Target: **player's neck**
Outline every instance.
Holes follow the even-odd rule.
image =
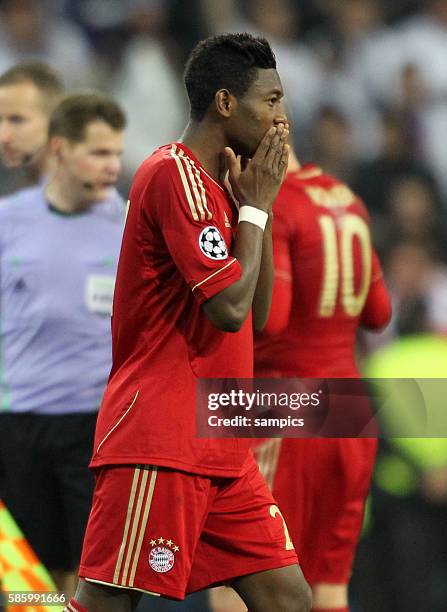
[[[182,136],[181,141],[191,151],[208,173],[217,181],[221,181],[222,177],[222,168],[221,155],[226,144],[221,133],[205,120],[201,122],[190,121],[187,126]]]

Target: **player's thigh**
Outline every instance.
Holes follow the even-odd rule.
[[[273,610],[277,612],[302,612],[310,610],[312,597],[310,589],[299,566],[293,565],[244,576],[233,580],[231,584],[247,606],[250,612],[269,612]]]
[[[142,596],[142,592],[131,590],[113,588],[107,585],[90,583],[86,581],[81,580],[78,584],[74,600],[88,612],[104,612],[108,611],[119,612],[133,612],[137,608]],[[75,609],[70,603],[62,612],[71,612]]]
[[[209,599],[212,612],[247,612],[247,606],[236,591],[229,585],[209,589]]]
[[[208,510],[211,487],[210,479],[154,466],[115,466],[98,469],[92,509],[89,517],[81,560],[80,576],[92,583],[99,583],[124,589],[133,589],[178,599],[184,598],[196,547]]]
[[[233,479],[218,479],[218,489],[208,513],[197,547],[188,588],[188,592],[219,584],[226,584],[237,577],[296,564],[297,557],[282,515],[254,461],[251,466],[241,477]]]

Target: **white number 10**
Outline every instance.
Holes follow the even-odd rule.
[[[328,318],[334,314],[340,285],[340,267],[341,269],[341,304],[346,315],[353,317],[357,316],[363,308],[370,285],[372,264],[371,241],[368,225],[359,215],[347,214],[341,218],[339,231],[340,249],[338,248],[337,229],[334,219],[328,215],[320,215],[319,222],[323,238],[324,260],[324,269],[322,286],[319,303],[319,316]],[[362,276],[360,286],[357,294],[355,294],[354,277],[353,242],[354,238],[358,239],[360,247],[362,263]]]

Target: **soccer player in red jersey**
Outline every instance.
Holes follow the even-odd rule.
[[[291,150],[287,175],[275,204],[273,230],[275,277],[271,315],[263,334],[255,341],[255,373],[257,377],[356,378],[359,374],[355,360],[356,333],[360,325],[376,330],[387,324],[391,313],[390,302],[377,257],[371,245],[368,215],[364,204],[347,186],[314,165],[301,166]],[[313,590],[314,610],[343,611],[348,609],[347,587],[359,534],[376,451],[376,440],[371,438],[271,440],[260,446],[256,453],[261,469],[272,485],[273,494],[282,512],[298,552],[303,573]]]
[[[185,81],[191,105],[191,117],[182,141],[161,147],[139,167],[133,182],[117,276],[112,319],[113,365],[99,415],[91,467],[96,471],[96,488],[82,555],[78,591],[66,610],[129,612],[135,608],[141,591],[183,600],[185,594],[218,583],[231,583],[252,611],[309,610],[310,595],[280,513],[256,465],[248,441],[233,439],[200,439],[195,436],[197,378],[251,377],[253,368],[253,330],[262,328],[268,316],[273,278],[269,217],[287,166],[288,150],[286,117],[280,103],[283,94],[273,54],[266,40],[241,33],[208,38],[194,49],[186,66]],[[221,179],[227,166],[232,190],[241,208],[236,207]]]

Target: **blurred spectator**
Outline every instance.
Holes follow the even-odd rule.
[[[409,153],[415,156],[422,154],[421,148],[423,136],[422,127],[419,117],[420,111],[427,101],[423,77],[418,67],[414,64],[408,63],[402,67],[400,74],[400,88],[401,90],[399,99],[397,100],[396,109],[401,116],[406,129],[409,148]]]
[[[447,608],[447,584],[445,580],[447,569],[447,538],[445,528],[445,517],[447,510],[447,438],[419,438],[394,437],[382,442],[377,462],[372,493],[372,523],[366,539],[360,547],[354,581],[363,612],[419,612],[424,609],[433,612],[444,612]],[[375,352],[365,371],[366,376],[376,378],[437,378],[445,381],[447,377],[447,338],[428,331],[431,326],[425,311],[423,295],[415,286],[402,302],[398,324],[399,337],[387,347]],[[424,388],[426,419],[436,418],[445,413],[445,396],[431,393],[431,380],[419,384],[415,396]],[[401,425],[404,429],[410,416],[408,399],[404,395],[393,394],[393,419],[402,419]]]
[[[387,22],[394,22],[415,12],[420,9],[421,5],[425,0],[393,0],[393,2],[389,2],[386,0],[381,0],[382,6],[387,18]]]
[[[148,29],[134,36],[125,53],[120,71],[116,74],[112,88],[115,95],[125,109],[129,119],[126,150],[124,158],[124,167],[126,178],[130,180],[139,164],[157,148],[165,143],[179,138],[185,121],[187,105],[185,92],[180,87],[171,59],[168,54],[169,42],[164,35],[166,12],[159,6],[160,14],[147,25]]]
[[[291,0],[277,0],[273,3],[269,0],[251,0],[248,4],[248,14],[257,33],[266,36],[271,44],[276,56],[278,68],[286,95],[289,111],[292,115],[296,136],[298,140],[305,127],[313,118],[318,104],[321,99],[324,80],[323,70],[318,59],[310,48],[300,42],[301,14],[299,6]]]
[[[51,163],[47,145],[49,117],[63,94],[63,84],[59,75],[48,65],[38,62],[23,62],[12,67],[0,76],[0,162],[0,195],[5,195],[20,188],[39,182],[50,171]]]
[[[325,173],[336,176],[345,182],[351,182],[354,166],[354,157],[350,127],[346,117],[334,107],[327,106],[320,108],[310,130],[310,136],[303,147],[309,149],[306,157],[310,157],[314,163],[321,167]]]
[[[377,39],[367,50],[361,61],[361,68],[370,95],[381,103],[397,105],[407,112],[410,108],[417,126],[421,152],[435,173],[444,193],[447,194],[447,179],[445,173],[445,152],[444,147],[447,136],[447,67],[442,58],[447,54],[447,0],[430,0],[422,4],[422,10],[414,16],[407,18],[381,39]]]
[[[241,8],[241,2],[238,0],[227,0],[223,3],[222,0],[200,0],[199,6],[201,15],[209,35],[217,34],[228,31],[236,26],[237,22],[242,21]]]
[[[440,256],[447,262],[447,236],[445,220],[440,212],[436,199],[429,185],[418,177],[408,177],[402,179],[391,187],[388,197],[389,225],[390,230],[388,236],[388,251],[398,241],[426,242]]]
[[[389,252],[385,267],[385,274],[393,303],[393,314],[391,322],[385,331],[378,334],[370,334],[366,332],[362,336],[365,340],[367,348],[371,351],[392,341],[397,332],[397,323],[402,313],[402,306],[414,293],[424,295],[426,312],[426,328],[435,333],[447,333],[447,267],[440,259],[433,247],[431,240],[427,243],[407,240],[395,244]]]
[[[372,35],[377,34],[384,26],[384,19],[382,7],[378,0],[346,0],[342,3],[334,3],[329,13],[331,20],[327,23],[325,28],[329,35],[326,42],[316,37],[312,39],[322,51],[322,56],[329,64],[336,68],[345,68],[350,69],[356,59],[356,52],[361,51]]]
[[[122,37],[127,42],[128,38],[130,22],[137,13],[149,15],[154,8],[156,12],[160,5],[166,4],[165,0],[67,0],[65,4],[65,11],[68,16],[79,24],[87,35],[91,43],[100,54],[116,53],[115,45],[120,45]]]
[[[406,299],[415,292],[425,296],[426,310],[426,327],[431,331],[438,333],[447,333],[447,266],[441,262],[434,251],[431,242],[427,244],[407,241],[395,245],[390,253],[386,267],[386,272],[391,292],[394,298],[397,314],[401,309],[400,304],[405,303]]]
[[[381,148],[377,157],[372,160],[362,162],[357,166],[354,182],[356,190],[366,203],[373,217],[378,214],[378,223],[387,222],[382,216],[387,214],[387,204],[390,189],[399,181],[407,177],[415,177],[424,182],[433,194],[437,194],[437,186],[434,178],[427,166],[415,158],[412,134],[410,129],[401,113],[395,109],[385,109],[382,114],[382,136]]]
[[[418,69],[422,83],[425,104],[420,107],[420,120],[423,131],[423,145],[425,153],[436,174],[445,194],[447,191],[447,180],[445,170],[445,143],[447,139],[447,67],[445,62],[440,59],[447,54],[447,0],[428,0],[424,5],[424,9],[422,13],[409,19],[401,25],[400,40],[404,63],[414,65]]]
[[[93,77],[91,70],[93,59],[89,45],[81,31],[72,24],[60,18],[54,19],[44,11],[44,7],[36,0],[0,0],[0,72],[4,71],[14,64],[24,60],[34,59],[50,63],[63,74],[68,86],[85,86],[90,83]]]
[[[168,0],[167,5],[167,24],[171,42],[174,41],[179,53],[177,67],[181,73],[191,50],[197,43],[197,42],[211,33],[207,28],[207,25],[201,11],[201,5],[205,0],[173,0]],[[221,4],[226,4],[226,0]]]
[[[383,13],[378,0],[345,0],[334,4],[330,13],[331,19],[310,33],[309,40],[325,67],[324,87],[321,93],[321,103],[338,108],[346,118],[350,126],[354,153],[361,158],[370,158],[377,153],[380,142],[379,118],[372,99],[367,89],[363,72],[362,59],[372,42],[378,39],[382,40],[387,35],[383,19]],[[376,66],[380,70],[380,63]]]
[[[71,19],[84,31],[95,51],[106,89],[115,69],[119,68],[127,46],[131,41],[134,35],[142,31],[158,31],[161,25],[160,21],[164,19],[165,12],[170,3],[166,0],[66,0],[65,14]]]

